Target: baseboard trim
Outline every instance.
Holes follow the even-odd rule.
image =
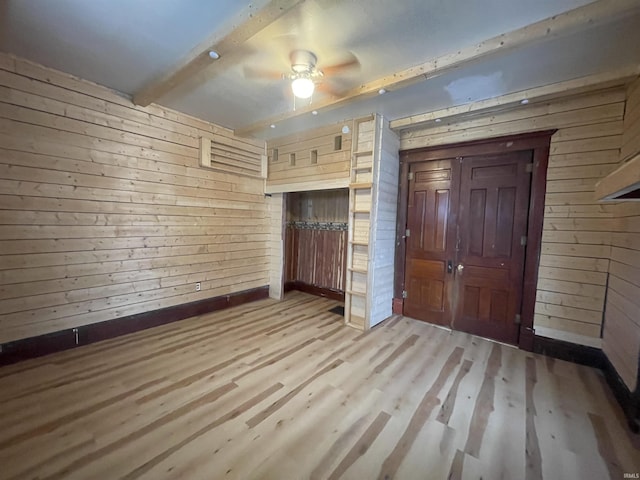
[[[589,346],[581,345],[561,340],[535,335],[533,341],[533,352],[545,355],[551,357],[600,369],[604,369],[604,354],[601,349]]]
[[[403,314],[403,309],[404,299],[402,298],[398,298],[394,297],[392,301],[392,311],[394,314],[401,315]]]
[[[637,434],[640,433],[640,382],[637,386],[635,391],[631,392],[617,372],[615,368],[606,355],[603,353],[604,362],[603,369],[604,376],[616,399],[622,408],[631,431]]]
[[[540,336],[534,336],[533,352],[551,357],[584,365],[602,370],[606,380],[625,415],[630,430],[635,433],[640,433],[640,382],[635,391],[631,392],[616,371],[614,367],[602,350],[597,348]]]
[[[324,297],[335,300],[344,302],[345,298],[345,295],[343,291],[318,286],[299,281],[287,281],[284,286],[284,290],[285,292],[293,290],[297,290],[314,295]]]
[[[215,311],[262,299],[268,298],[269,290],[268,285],[253,289],[174,306],[93,324],[14,341],[2,344],[0,354],[0,365],[6,365],[89,344],[158,326]]]

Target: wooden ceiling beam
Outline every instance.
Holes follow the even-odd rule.
[[[216,64],[216,60],[210,57],[209,52],[214,51],[218,53],[221,59],[228,55],[253,36],[281,17],[289,11],[306,0],[272,0],[267,2],[254,2],[247,7],[224,28],[220,29],[215,33],[197,46],[183,59],[169,71],[160,77],[155,79],[133,95],[133,103],[142,106],[146,106],[154,102],[173,89],[205,68]]]
[[[578,30],[604,24],[640,10],[640,2],[636,0],[599,0],[589,4],[500,35],[398,72],[364,84],[350,90],[342,97],[330,97],[322,99],[310,105],[279,114],[235,130],[236,135],[247,136],[288,119],[308,113],[314,110],[344,106],[357,100],[361,100],[378,95],[378,91],[383,88],[389,91],[400,89],[442,74],[450,70],[492,55],[517,49],[529,44],[568,34]]]

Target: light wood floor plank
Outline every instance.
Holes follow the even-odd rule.
[[[283,302],[265,300],[201,316],[0,369],[0,477],[4,480],[113,478],[132,479],[315,479],[492,479],[621,478],[623,473],[640,473],[640,440],[626,429],[624,417],[599,371],[525,352],[512,347],[397,316],[364,334],[342,325],[342,318],[328,311],[340,303],[291,291]]]

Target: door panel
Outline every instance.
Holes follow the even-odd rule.
[[[526,168],[531,159],[531,152],[516,152],[502,155],[463,158],[460,185],[459,222],[459,249],[457,259],[455,289],[456,303],[452,326],[457,329],[511,343],[517,343],[519,327],[514,321],[520,310],[524,267],[524,247],[521,243],[521,238],[526,235],[529,199],[530,176]]]
[[[495,155],[488,155],[415,163],[409,167],[414,179],[409,182],[407,226],[410,231],[406,244],[405,286],[407,294],[404,304],[404,315],[510,343],[518,343],[519,326],[514,322],[521,306],[524,265],[524,248],[521,244],[521,238],[526,235],[529,199],[530,177],[526,166],[531,162],[532,152],[526,151]]]
[[[457,160],[444,160],[413,165],[410,170],[413,176],[409,189],[407,224],[410,234],[407,239],[405,286],[407,297],[404,303],[404,311],[405,315],[443,325],[451,325],[451,316],[452,274],[447,272],[447,261],[453,261],[455,249],[455,216],[451,216],[456,207],[457,189],[452,190],[452,179],[457,177],[459,166]]]

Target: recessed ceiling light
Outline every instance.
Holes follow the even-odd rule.
[[[436,118],[434,121],[437,123],[440,123],[442,120],[440,118]]]
[[[310,113],[312,113],[312,115],[318,115],[318,111],[314,110]]]
[[[378,90],[378,94],[380,95],[384,95],[383,94],[387,93],[387,90],[385,88],[381,88]]]
[[[220,54],[217,52],[213,50],[212,50],[208,52],[209,57],[214,60],[216,60],[220,58]]]
[[[348,134],[350,131],[350,129],[348,125],[344,125],[341,130],[343,134]]]
[[[270,128],[275,129],[276,127],[276,125],[275,124],[271,124],[270,127]]]
[[[524,105],[528,104],[529,102],[529,100],[527,99],[522,99],[520,103]]]

